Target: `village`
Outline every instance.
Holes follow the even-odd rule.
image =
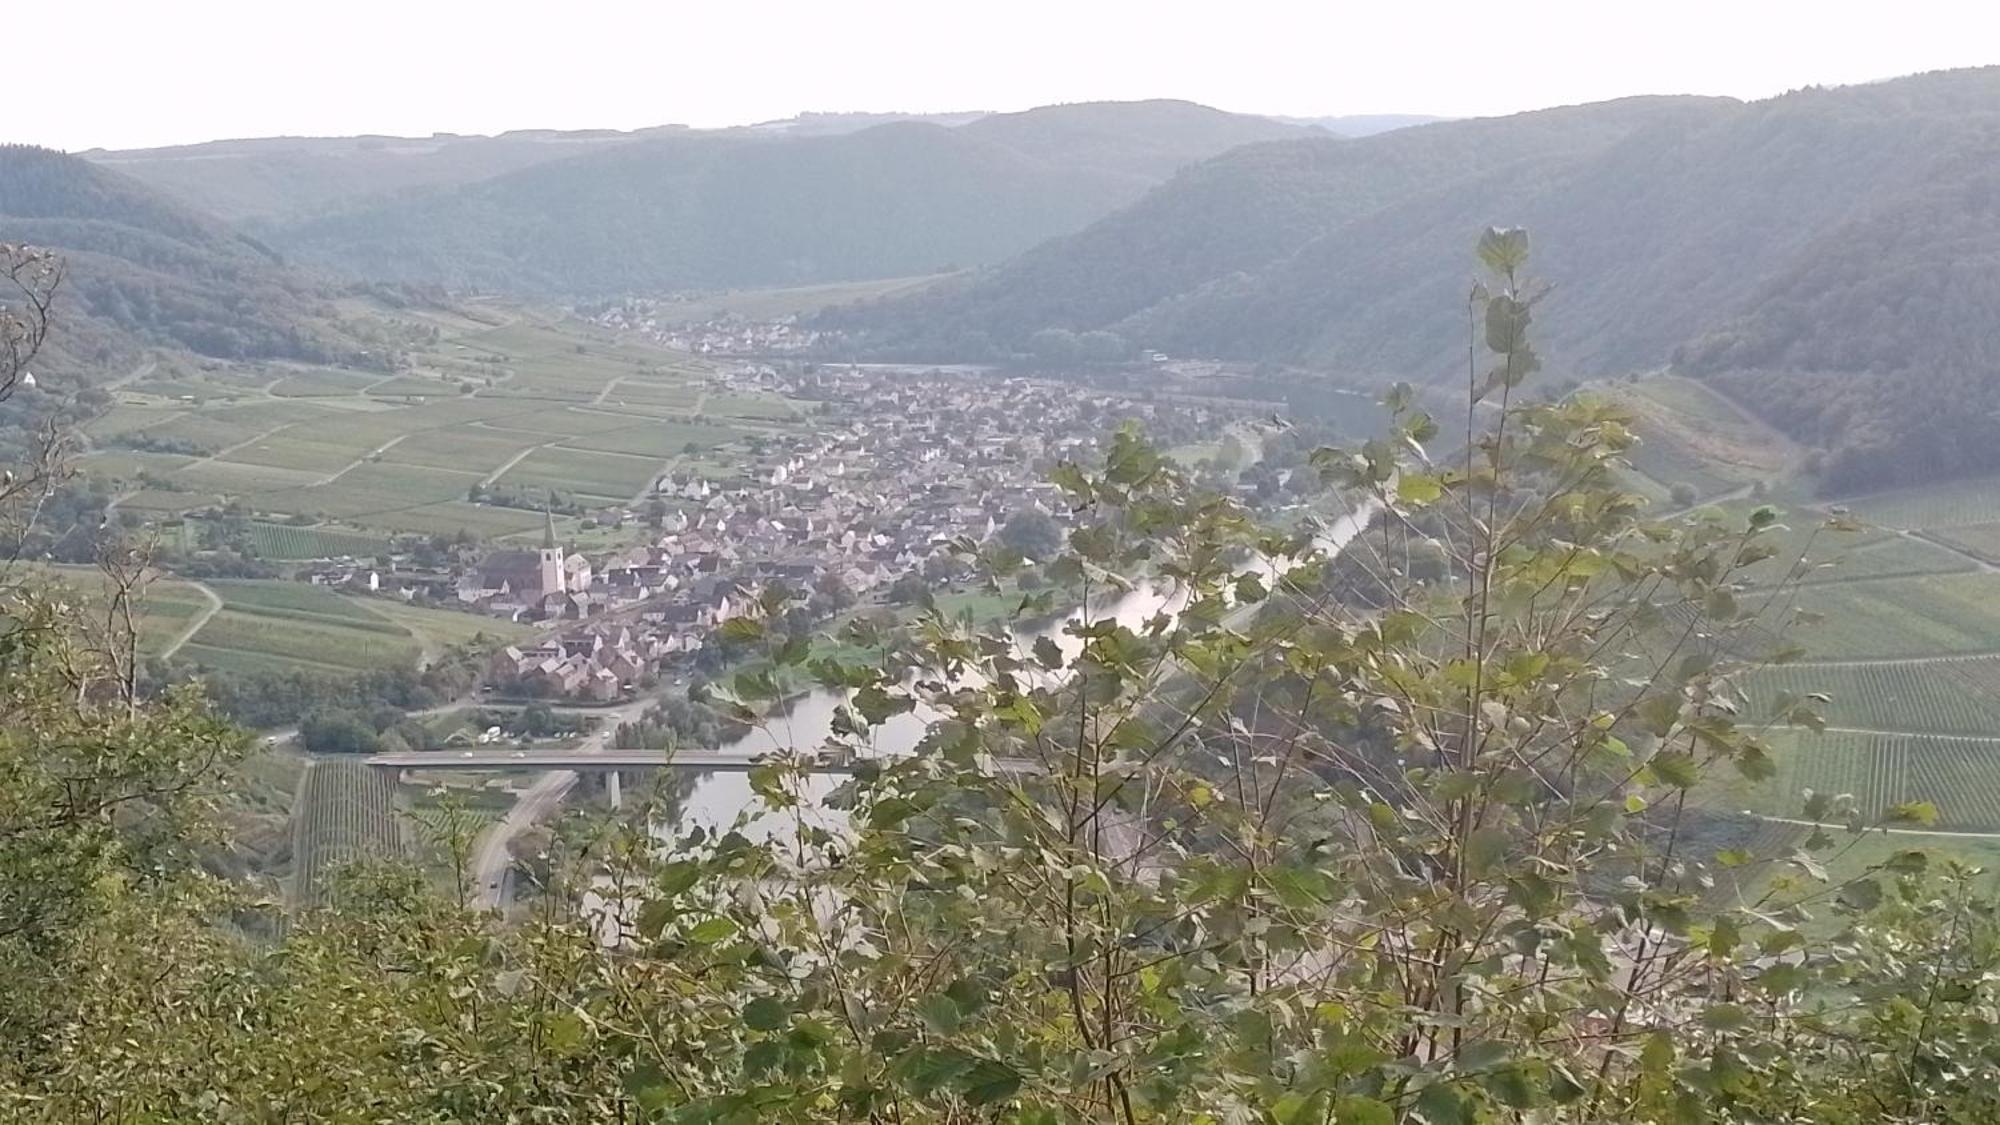
[[[778,587],[824,614],[867,602],[909,604],[911,590],[942,588],[956,577],[948,561],[952,543],[983,542],[1020,513],[1036,513],[1059,526],[1069,514],[1048,472],[1062,461],[1089,462],[1105,436],[1126,420],[1209,433],[1229,424],[1223,408],[1186,402],[1154,403],[1052,381],[838,367],[781,371],[767,364],[741,364],[725,377],[733,392],[775,394],[812,406],[812,423],[742,451],[731,474],[674,470],[655,481],[644,521],[632,511],[598,513],[603,521],[642,529],[644,537],[621,546],[590,550],[564,544],[551,514],[537,546],[500,548],[425,569],[400,562],[385,573],[358,565],[322,567],[312,580],[333,584],[365,584],[371,592],[547,627],[538,640],[502,648],[490,655],[486,681],[506,694],[602,702],[627,699],[659,680],[697,669],[713,631]]]

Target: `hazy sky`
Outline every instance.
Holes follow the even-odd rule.
[[[1922,70],[2000,62],[2000,3],[1989,0],[1389,0],[1308,2],[1127,0],[654,0],[628,3],[593,0],[63,0],[7,5],[0,22],[10,53],[1,139],[67,148],[126,147],[275,134],[494,132],[523,127],[632,127],[675,122],[706,126],[754,122],[811,110],[1015,109],[1061,101],[1175,96],[1246,112],[1311,115],[1393,112],[1482,115],[1641,93],[1706,93],[1758,98],[1803,85],[1860,82]]]

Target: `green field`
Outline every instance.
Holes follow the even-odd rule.
[[[1802,730],[1779,730],[1772,736],[1777,772],[1772,779],[1755,785],[1733,776],[1710,778],[1707,795],[1718,807],[1780,817],[1801,817],[1806,792],[1852,795],[1864,816],[1877,819],[1895,804],[1926,800],[1938,806],[1940,829],[2000,832],[2000,738],[1829,731],[1820,735]]]
[[[304,527],[253,521],[249,526],[249,540],[259,557],[272,560],[305,560],[344,556],[367,557],[388,551],[388,541],[384,536],[333,528]],[[199,549],[206,520],[190,519],[182,523],[181,548],[190,551]]]
[[[671,324],[698,323],[731,314],[755,320],[771,320],[790,315],[814,313],[831,306],[878,298],[894,293],[912,292],[947,275],[941,274],[867,281],[843,282],[807,286],[748,289],[698,295],[686,300],[659,303],[657,314],[663,322]]]
[[[1774,701],[1784,693],[1800,700],[1815,692],[1830,696],[1830,702],[1811,704],[1830,725],[1876,730],[2000,736],[2000,657],[1975,657],[1899,664],[1873,663],[1850,665],[1784,665],[1751,673],[1743,685],[1751,700],[1750,715],[1761,718],[1771,715]]]
[[[1698,497],[1712,497],[1758,481],[1775,481],[1785,475],[1791,444],[1703,385],[1687,378],[1661,375],[1603,389],[1634,414],[1640,442],[1628,455],[1642,490],[1659,502],[1675,483],[1691,485]]]
[[[536,320],[517,310],[494,314],[514,319],[496,327],[454,317],[437,324],[442,338],[410,353],[411,368],[400,376],[297,365],[168,372],[123,388],[112,408],[86,426],[94,451],[81,462],[84,471],[119,484],[122,507],[138,513],[180,514],[235,501],[279,527],[300,515],[315,522],[336,521],[358,539],[332,547],[297,535],[258,547],[268,558],[302,558],[324,553],[355,553],[361,537],[466,531],[497,539],[538,529],[538,515],[468,503],[471,488],[506,467],[505,484],[531,489],[551,489],[610,506],[630,501],[669,458],[725,446],[751,432],[791,424],[799,417],[793,405],[773,396],[727,394],[704,359],[633,341],[576,321]],[[200,456],[140,452],[119,444],[182,443]]]
[[[1775,629],[1786,625],[1786,611],[1794,603],[1800,608],[1823,616],[1819,623],[1782,628],[1790,640],[1806,648],[1814,660],[1854,660],[2000,652],[2000,573],[1970,572],[1812,585],[1774,606],[1764,617]]]
[[[615,502],[623,502],[648,486],[662,469],[660,459],[602,451],[588,451],[552,446],[534,450],[499,478],[497,483],[504,487],[537,490],[552,490]]]
[[[409,606],[390,598],[353,597],[307,583],[272,580],[212,580],[204,583],[224,604],[175,654],[176,660],[230,671],[299,670],[336,675],[403,664],[454,645],[472,643],[495,645],[531,636],[533,628],[466,613]],[[182,635],[210,606],[196,584],[164,579],[148,586],[140,607],[141,650],[154,654]],[[63,568],[63,575],[82,592],[103,589],[89,568]]]
[[[310,764],[300,782],[293,814],[293,850],[294,870],[291,899],[295,909],[324,906],[329,880],[341,866],[360,860],[401,856],[406,845],[395,805],[395,785],[391,777],[358,762],[322,761]]]
[[[370,599],[363,603],[373,612],[403,628],[433,648],[479,643],[510,643],[535,635],[536,629],[532,626],[459,611],[412,606],[390,598]]]
[[[1856,515],[1869,521],[1896,528],[1954,528],[1977,524],[2000,523],[2000,479],[1980,478],[1875,494],[1843,501]]]
[[[2000,522],[1983,522],[1950,527],[1929,528],[1921,532],[1923,536],[1990,562],[2000,564]]]

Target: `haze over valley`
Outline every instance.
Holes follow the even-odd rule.
[[[1993,1120],[2000,788],[2000,66],[1969,65],[1970,22],[1693,9],[1655,28],[1591,6],[1500,14],[1444,2],[1395,12],[1013,13],[803,12],[470,13],[449,37],[426,8],[365,48],[312,13],[206,16],[160,32],[235,100],[162,81],[161,61],[105,43],[126,72],[36,111],[0,157],[0,987],[23,1001],[0,1013],[0,1121],[1637,1123]],[[380,72],[340,95],[300,56],[295,83],[270,81],[266,17]],[[375,123],[481,124],[522,110],[498,71],[541,92],[533,114],[490,132],[375,133]],[[1324,53],[1318,86],[1287,63]]]

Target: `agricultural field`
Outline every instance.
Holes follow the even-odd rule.
[[[351,597],[308,583],[280,581],[212,580],[203,584],[223,601],[223,608],[209,617],[174,655],[180,661],[228,671],[297,670],[338,676],[411,662],[454,645],[478,642],[497,645],[532,635],[532,628],[468,614],[405,605],[395,600]],[[192,583],[155,583],[144,603],[142,638],[147,651],[156,651],[184,633],[210,607],[207,598]]]
[[[1759,481],[1774,482],[1787,475],[1791,451],[1790,443],[1699,382],[1681,377],[1661,375],[1603,389],[1634,413],[1641,444],[1627,456],[1636,472],[1663,494],[1681,482],[1693,487],[1698,498],[1715,496]]]
[[[1871,663],[1844,665],[1793,664],[1762,669],[1748,676],[1742,684],[1751,702],[1746,715],[1755,720],[1771,716],[1777,698],[1787,694],[1797,700],[1817,692],[1831,697],[1828,702],[1810,704],[1830,726],[1921,733],[1984,735],[2000,739],[2000,656],[1929,660],[1919,663]]]
[[[883,297],[890,294],[911,293],[947,275],[939,274],[912,277],[799,286],[749,289],[698,295],[683,300],[658,302],[651,311],[660,323],[670,325],[699,323],[731,314],[754,320],[773,320],[788,316],[820,312],[827,307]]]
[[[1742,682],[1748,698],[1744,722],[1766,722],[1778,695],[1823,692],[1829,701],[1812,705],[1833,729],[1817,736],[1802,728],[1777,728],[1772,739],[1779,777],[1756,787],[1736,780],[1709,786],[1715,809],[1777,816],[1798,816],[1804,789],[1854,793],[1870,815],[1902,801],[1929,800],[1939,806],[1943,831],[2000,832],[2000,574],[1981,560],[2000,560],[2000,480],[1949,483],[1851,499],[1796,505],[1782,514],[1786,528],[1769,541],[1782,552],[1766,582],[1803,548],[1815,565],[1801,574],[1802,587],[1765,615],[1776,628],[1795,606],[1822,619],[1786,629],[1786,638],[1807,650],[1803,662],[1749,673]],[[1864,527],[1860,532],[1815,531],[1829,511],[1844,506]],[[1723,505],[1721,519],[1741,520],[1753,504],[1746,499]],[[1795,482],[1776,481],[1773,492],[1784,496]]]
[[[1966,553],[1990,563],[2000,564],[2000,522],[1982,522],[1949,527],[1930,528],[1914,534]]]
[[[622,503],[648,487],[663,468],[658,458],[603,451],[587,451],[556,446],[550,446],[532,451],[500,477],[497,483],[501,486],[521,489],[552,490],[592,498],[600,502]]]
[[[379,539],[400,532],[453,534],[463,529],[493,539],[540,530],[540,514],[468,501],[473,487],[491,478],[511,486],[559,491],[613,507],[630,501],[668,460],[695,451],[729,462],[731,442],[798,421],[795,406],[775,397],[723,393],[713,364],[573,321],[537,322],[521,312],[494,310],[511,322],[490,326],[456,316],[436,325],[443,337],[412,351],[412,368],[401,375],[292,365],[163,372],[120,388],[116,405],[86,427],[93,447],[82,468],[122,489],[119,507],[143,514],[172,515],[237,501],[275,528],[300,515],[315,523],[336,522],[342,534]],[[355,552],[273,532],[266,558]],[[168,455],[134,447],[168,445],[182,451]]]
[[[259,557],[272,560],[306,560],[347,556],[368,557],[387,551],[389,544],[385,536],[334,528],[308,527],[253,521],[249,526],[249,542]],[[201,549],[204,531],[211,521],[190,518],[180,525],[178,542],[183,552]]]
[[[1968,572],[1863,581],[1833,582],[1809,586],[1784,599],[1765,614],[1768,624],[1807,649],[1811,660],[1865,660],[2000,652],[2000,573]],[[1794,606],[1822,616],[1816,624],[1788,626],[1788,613]]]
[[[395,806],[396,788],[392,778],[359,762],[320,760],[309,765],[299,785],[293,815],[293,848],[294,870],[290,901],[295,909],[311,909],[325,904],[331,880],[342,866],[358,860],[392,858],[405,854],[404,832]]]
[[[709,414],[732,418],[772,421],[788,421],[796,419],[799,413],[797,406],[787,400],[772,396],[752,396],[732,394],[710,395],[703,400],[703,410]]]
[[[563,444],[576,449],[658,458],[681,455],[690,447],[700,450],[711,450],[744,437],[744,431],[727,426],[698,423],[656,421],[644,425],[634,426],[572,438]]]
[[[2000,479],[1980,478],[1925,486],[1852,498],[1843,502],[1860,518],[1889,527],[1908,529],[1960,528],[1974,525],[2000,523]]]
[[[510,643],[533,636],[536,631],[532,626],[469,613],[410,605],[388,598],[366,600],[367,608],[408,631],[427,647],[434,650],[463,644]]]
[[[1831,731],[1819,734],[1793,729],[1774,732],[1771,739],[1777,772],[1771,780],[1753,784],[1733,775],[1709,778],[1707,797],[1719,808],[1738,809],[1764,816],[1800,817],[1807,792],[1852,795],[1865,818],[1878,818],[1894,805],[1926,800],[1938,807],[1938,829],[1973,832],[2000,831],[2000,738]]]
[[[280,397],[329,397],[351,395],[385,381],[388,377],[377,373],[325,368],[304,368],[285,374],[269,386],[270,394]]]

